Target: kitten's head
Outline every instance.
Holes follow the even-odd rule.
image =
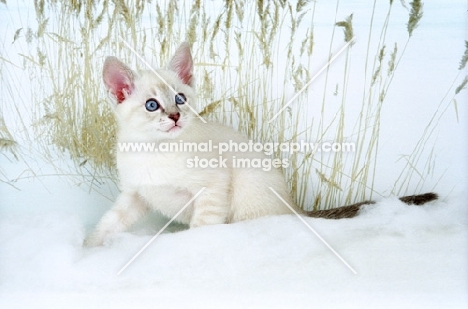
[[[115,108],[119,129],[125,136],[145,140],[156,140],[176,138],[190,125],[194,117],[189,105],[194,105],[196,99],[192,78],[193,63],[188,43],[182,43],[177,50],[168,65],[166,70],[161,69],[153,71],[145,71],[136,73],[115,57],[108,57],[104,63],[103,74],[103,79],[108,91],[117,103]]]

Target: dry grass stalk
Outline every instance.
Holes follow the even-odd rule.
[[[421,19],[423,15],[423,5],[421,1],[422,0],[414,0],[414,1],[410,3],[411,9],[409,19],[407,25],[407,29],[410,37],[412,36],[413,32],[418,26]]]
[[[344,29],[345,38],[345,42],[349,42],[353,39],[354,35],[354,31],[353,29],[352,22],[353,14],[351,14],[343,21],[337,22],[335,25],[339,27],[343,27]]]
[[[459,70],[460,70],[464,69],[468,61],[468,41],[465,41],[465,51],[460,61]]]

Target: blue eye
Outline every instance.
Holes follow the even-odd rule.
[[[154,99],[149,99],[148,101],[147,99],[145,106],[147,111],[152,112],[157,111],[155,110],[159,109],[159,103]]]
[[[175,97],[175,103],[178,104],[184,104],[187,100],[184,94],[182,93],[178,93]]]

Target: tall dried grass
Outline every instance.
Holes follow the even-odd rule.
[[[391,23],[390,15],[394,5],[390,0],[387,16],[381,29],[374,29],[375,0],[369,33],[362,100],[357,123],[350,123],[345,113],[348,107],[347,94],[350,75],[351,51],[346,52],[342,81],[329,81],[329,72],[326,73],[320,116],[315,120],[308,118],[308,92],[304,93],[271,124],[267,122],[287,102],[287,95],[278,80],[285,86],[291,83],[296,92],[312,77],[311,64],[314,58],[314,19],[316,12],[316,1],[262,1],[226,0],[221,11],[216,13],[205,1],[195,0],[188,5],[179,1],[108,0],[56,2],[43,0],[35,2],[36,28],[26,25],[15,32],[14,40],[22,40],[31,47],[28,53],[23,55],[25,69],[30,71],[36,85],[33,91],[35,111],[35,136],[29,139],[39,144],[45,156],[56,156],[51,146],[59,149],[73,159],[75,171],[96,180],[103,179],[116,181],[113,147],[115,140],[115,122],[106,95],[101,84],[101,67],[105,55],[116,55],[135,68],[144,68],[124,45],[122,38],[134,46],[137,51],[156,66],[163,66],[181,40],[192,42],[196,69],[199,99],[197,108],[205,118],[230,125],[257,141],[292,142],[302,140],[322,142],[332,138],[338,142],[346,141],[345,127],[354,126],[353,140],[357,146],[356,154],[348,155],[339,152],[326,155],[315,153],[297,153],[287,157],[291,164],[284,172],[297,203],[305,208],[322,209],[372,198],[379,144],[380,118],[386,96],[406,47],[400,52],[397,43],[388,41],[386,35]],[[422,2],[414,0],[411,4],[411,11],[408,20],[408,43],[422,16]],[[419,173],[416,169],[405,169],[396,184],[393,193],[398,193],[407,188],[413,175]],[[14,151],[15,143],[7,128],[0,121],[0,148]],[[330,121],[325,119],[331,87],[340,104],[335,117]],[[353,38],[353,14],[334,25],[343,28],[345,43]],[[421,143],[407,161],[412,166],[425,157],[421,149],[427,138],[422,136]],[[377,47],[372,44],[370,38],[375,31],[381,32]],[[334,29],[329,50],[329,58],[336,46]],[[0,57],[0,67],[11,66],[7,59]],[[393,50],[387,53],[389,43]],[[275,153],[280,157],[286,153]]]

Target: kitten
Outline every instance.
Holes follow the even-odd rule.
[[[174,216],[198,193],[205,188],[175,220],[193,227],[236,222],[265,216],[291,214],[291,210],[268,188],[272,187],[296,212],[301,212],[294,204],[290,196],[287,185],[280,170],[276,168],[268,169],[249,167],[240,168],[234,166],[235,159],[269,159],[261,152],[232,150],[225,152],[220,156],[218,151],[184,151],[161,152],[151,151],[141,152],[121,151],[117,148],[116,158],[119,175],[121,192],[111,210],[107,212],[99,222],[95,231],[85,240],[85,244],[90,246],[101,245],[105,239],[115,233],[124,231],[150,210],[155,210],[170,218]],[[135,72],[115,57],[108,57],[104,63],[103,78],[106,87],[110,94],[116,100],[115,112],[118,128],[117,139],[119,143],[152,143],[157,146],[170,142],[205,143],[210,140],[213,145],[230,141],[234,143],[249,143],[246,138],[231,128],[215,123],[204,123],[191,109],[197,100],[193,82],[193,62],[188,43],[182,43],[176,51],[166,69],[155,70],[162,79],[151,71]],[[319,215],[323,217],[337,218],[354,216],[362,204],[350,206],[338,215],[325,211]],[[219,163],[220,167],[204,168],[188,165],[196,158]],[[302,213],[312,216],[317,215],[317,212]]]
[[[229,223],[270,215],[290,214],[291,212],[268,187],[272,187],[290,205],[294,205],[282,174],[278,169],[265,170],[260,168],[232,168],[232,158],[241,159],[267,158],[262,152],[224,152],[222,157],[227,167],[209,168],[188,168],[187,162],[196,157],[200,159],[220,159],[218,151],[206,152],[122,152],[117,150],[116,156],[119,175],[121,192],[112,208],[99,222],[94,233],[87,238],[86,245],[100,245],[107,236],[125,230],[150,210],[156,210],[171,218],[196,194],[205,186],[204,190],[175,220],[193,227],[212,224]],[[163,78],[165,83],[151,71],[136,73],[114,57],[108,57],[104,63],[103,76],[105,86],[116,101],[115,112],[118,128],[117,139],[119,143],[131,142],[160,144],[166,142],[176,142],[205,143],[211,139],[213,145],[230,141],[234,143],[249,142],[246,138],[231,128],[215,123],[203,123],[191,110],[190,106],[195,106],[196,96],[193,86],[193,63],[188,43],[183,43],[177,50],[165,70],[160,69],[156,72]],[[168,85],[177,92],[171,90]]]

